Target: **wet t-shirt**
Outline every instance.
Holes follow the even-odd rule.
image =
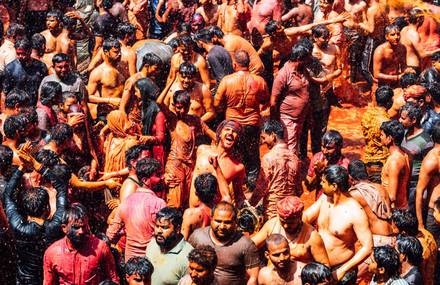
[[[109,38],[111,36],[116,34],[117,26],[119,22],[117,18],[108,13],[101,15],[97,17],[95,22],[93,26],[93,34],[97,37]]]

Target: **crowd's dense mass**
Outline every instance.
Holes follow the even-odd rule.
[[[329,284],[440,285],[440,279],[440,151],[440,2],[413,0],[1,0],[0,92],[0,285],[70,285],[149,284],[156,285]],[[339,131],[327,129],[332,107],[353,108],[345,102],[361,97],[368,102],[358,124],[365,137],[361,160],[351,160],[343,155],[343,137]],[[304,193],[313,199],[310,207],[304,200]]]

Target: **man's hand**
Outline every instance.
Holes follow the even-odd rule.
[[[315,173],[320,176],[324,171],[328,164],[327,160],[319,160],[315,162],[314,167]]]
[[[219,167],[218,160],[217,156],[209,156],[208,159],[209,163],[212,165],[215,170]]]
[[[73,10],[71,11],[70,11],[66,13],[65,12],[65,16],[66,16],[73,19],[79,19],[79,20],[83,18],[80,15],[78,11],[74,10]]]
[[[109,179],[105,181],[106,187],[110,189],[114,189],[120,187],[121,185],[121,184],[112,179]]]
[[[37,161],[36,161],[30,153],[31,151],[32,145],[30,141],[29,141],[19,148],[17,154],[25,166],[34,168],[37,172],[38,171],[41,169],[42,165]]]
[[[83,114],[68,114],[68,118],[67,123],[69,126],[74,127],[81,123],[83,123],[85,120],[85,115]]]
[[[110,210],[114,210],[116,208],[120,205],[120,203],[119,199],[112,199],[106,203],[108,204],[107,205]]]

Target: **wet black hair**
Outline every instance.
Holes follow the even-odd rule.
[[[349,188],[349,177],[348,172],[343,166],[337,165],[331,165],[325,169],[323,177],[324,177],[326,181],[330,184],[335,184],[338,186],[338,190],[341,192],[347,192]]]

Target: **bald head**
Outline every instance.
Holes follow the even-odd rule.
[[[246,51],[239,49],[241,50],[238,50],[234,53],[234,57],[235,63],[242,67],[246,67],[245,68],[249,67],[250,61],[249,55]]]

